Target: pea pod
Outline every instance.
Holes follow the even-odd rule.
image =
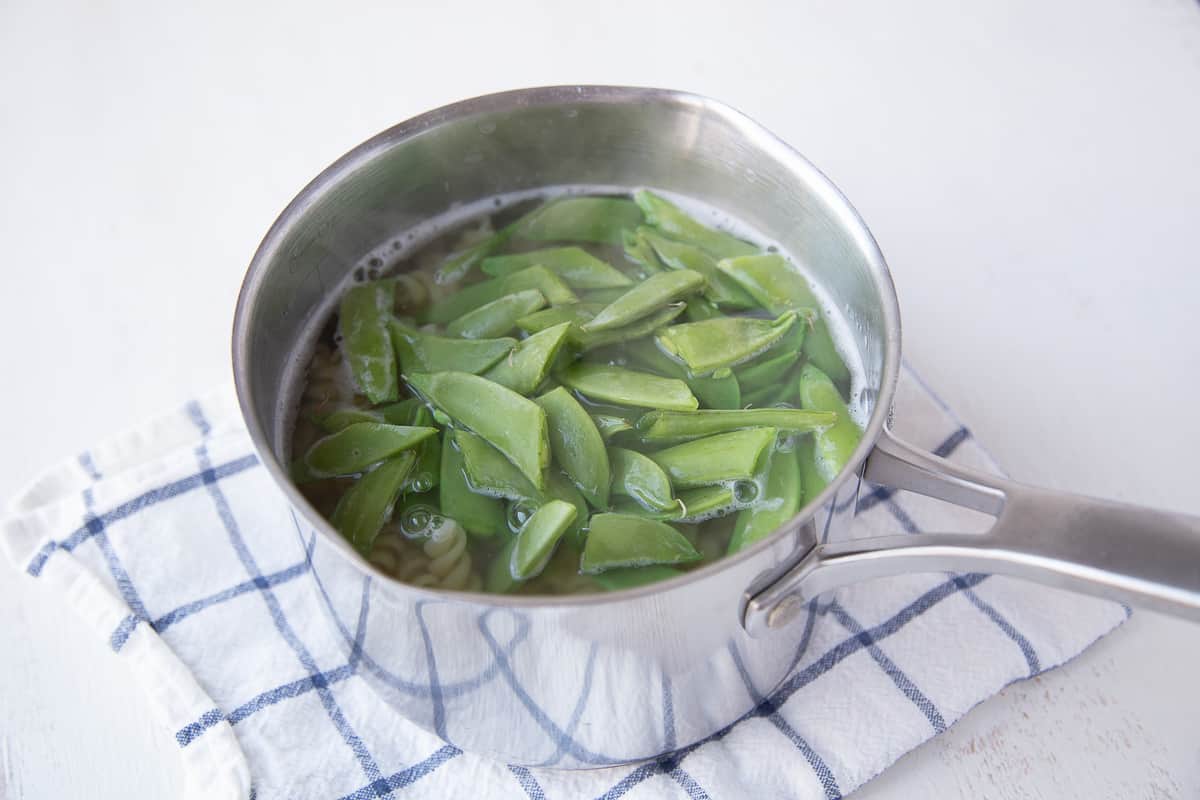
[[[570,306],[563,306],[543,310],[517,320],[518,327],[527,332],[536,332],[563,322],[572,322],[568,338],[576,348],[585,351],[621,342],[639,339],[656,331],[676,318],[683,310],[682,304],[670,305],[632,324],[611,330],[596,332],[583,332],[581,325],[590,320],[601,307],[585,303],[581,303]]]
[[[632,515],[612,513],[600,513],[592,516],[580,567],[581,573],[592,574],[614,568],[642,566],[654,564],[681,564],[699,560],[702,556],[683,535],[665,523]]]
[[[541,266],[532,266],[504,277],[481,282],[457,290],[430,306],[424,313],[423,320],[427,322],[446,324],[468,313],[509,294],[532,289],[539,290],[551,304],[566,304],[577,301],[577,297],[558,276]]]
[[[305,455],[305,463],[312,475],[325,477],[358,473],[402,451],[410,449],[425,439],[437,434],[437,429],[432,427],[415,427],[368,422],[362,422],[350,425],[338,432],[322,438],[312,445]]]
[[[712,376],[692,376],[686,367],[666,355],[651,338],[628,342],[625,346],[626,354],[641,366],[663,376],[677,378],[685,382],[702,405],[712,408],[723,409],[736,409],[741,407],[741,392],[739,379],[732,374],[719,378]]]
[[[415,454],[410,449],[383,462],[350,486],[339,500],[330,520],[331,524],[364,556],[368,553],[381,528],[390,517],[405,481],[415,461]]]
[[[785,403],[792,408],[799,407],[795,378],[790,374],[783,379],[774,384],[765,386],[749,391],[743,395],[742,400],[743,407],[747,409],[759,409],[776,407],[781,403]]]
[[[610,304],[621,297],[629,290],[628,286],[587,291],[582,294],[581,302],[598,305],[602,308]]]
[[[817,467],[814,436],[802,436],[797,439],[793,454],[797,460],[801,483],[803,490],[802,506],[811,502],[825,489],[829,482],[821,473]]]
[[[579,298],[563,280],[562,278],[543,265],[533,265],[500,279],[506,293],[523,291],[532,289],[541,292],[550,305],[564,305],[578,302]]]
[[[591,417],[601,435],[602,439],[607,443],[620,434],[634,430],[633,425],[624,417],[605,414],[592,413]]]
[[[328,413],[315,420],[320,427],[329,433],[335,433],[354,423],[367,422],[383,423],[397,425],[409,424],[413,410],[422,402],[416,398],[409,398],[400,402],[374,408],[342,407]]]
[[[342,337],[341,347],[358,389],[374,404],[398,400],[399,390],[395,355],[390,341],[387,324],[390,318],[394,301],[394,284],[390,281],[380,281],[351,287],[342,298],[339,315],[339,326]]]
[[[798,513],[803,492],[799,467],[794,452],[778,450],[771,455],[767,469],[764,492],[753,505],[739,512],[736,519],[732,536],[726,554],[732,554],[770,535]]]
[[[545,413],[537,404],[492,381],[462,372],[405,374],[406,381],[422,396],[451,418],[485,439],[507,457],[538,490],[544,489],[543,470],[548,466],[550,454]]]
[[[610,465],[603,440],[592,419],[575,398],[564,388],[559,387],[537,398],[536,402],[544,410],[550,425],[549,430],[550,444],[555,460],[591,504],[598,508],[607,508],[611,481]]]
[[[515,580],[528,580],[541,572],[564,534],[576,518],[577,510],[572,504],[559,500],[550,500],[536,510],[522,527],[516,538],[516,543],[510,558],[510,570]]]
[[[632,501],[614,503],[614,511],[672,523],[697,523],[727,514],[745,505],[737,499],[735,489],[729,485],[718,484],[680,491],[676,496],[676,506],[670,510],[652,511]]]
[[[719,258],[744,255],[757,252],[758,248],[729,234],[703,225],[665,198],[648,190],[643,189],[634,192],[634,200],[641,208],[649,224],[675,238],[696,244]]]
[[[773,428],[786,431],[809,432],[822,430],[835,424],[840,417],[832,412],[778,408],[737,410],[701,410],[690,412],[650,411],[639,418],[635,425],[643,440],[649,442],[666,442],[687,440],[749,428]]]
[[[668,476],[659,465],[642,453],[622,448],[615,447],[609,449],[608,454],[612,469],[612,489],[614,493],[630,497],[648,509],[658,511],[667,511],[677,507]]]
[[[796,353],[786,352],[784,354],[758,360],[741,368],[736,371],[737,380],[740,387],[747,392],[752,392],[764,388],[778,385],[787,374],[797,363]],[[798,324],[795,328],[803,328]]]
[[[514,500],[540,500],[541,494],[502,453],[481,437],[464,430],[456,430],[453,434],[458,449],[461,454],[468,485],[472,491],[492,497],[501,497]]]
[[[705,285],[704,276],[689,270],[677,270],[654,275],[634,287],[600,311],[590,320],[582,324],[583,331],[600,331],[623,327],[643,318],[682,298],[699,290]]]
[[[543,308],[546,304],[546,299],[539,291],[531,289],[504,296],[466,314],[447,325],[446,332],[452,336],[474,339],[478,339],[502,336],[512,330],[516,325],[516,320]]]
[[[676,379],[665,378],[620,367],[577,362],[562,372],[560,378],[563,384],[590,398],[619,405],[688,411],[698,408],[698,402],[684,382]]]
[[[707,280],[703,295],[717,305],[735,308],[753,308],[757,305],[753,298],[717,268],[717,262],[707,252],[696,246],[669,238],[647,228],[643,228],[638,231],[653,248],[660,259],[669,269],[678,270],[684,269],[699,272]]]
[[[835,344],[825,319],[819,318],[813,322],[811,331],[805,339],[804,352],[810,364],[822,370],[845,393],[850,387],[851,375]]]
[[[569,197],[551,201],[532,212],[517,225],[516,235],[520,238],[535,241],[572,241],[620,245],[622,229],[637,227],[643,220],[642,212],[634,202],[624,198],[592,197]]]
[[[698,322],[722,316],[722,312],[711,301],[704,297],[691,297],[687,302],[687,306],[684,316],[691,322]]]
[[[511,537],[493,558],[484,577],[484,590],[490,593],[501,594],[510,593],[517,589],[522,582],[513,576],[511,565],[512,556],[517,543],[516,537]]]
[[[662,348],[682,361],[695,374],[709,373],[719,368],[729,367],[754,357],[782,337],[796,323],[797,313],[793,311],[782,314],[774,321],[745,317],[721,317],[701,322],[687,323],[666,327],[657,334],[657,340]]]
[[[452,254],[442,261],[435,273],[435,281],[440,284],[453,283],[465,277],[476,264],[505,245],[511,237],[514,226],[510,225],[492,234],[478,243]]]
[[[504,505],[500,500],[473,492],[467,482],[463,457],[461,453],[453,443],[453,435],[443,435],[441,457],[439,487],[439,505],[445,514],[453,518],[470,534],[480,537],[488,537],[507,532],[507,519]]]
[[[506,337],[467,339],[429,334],[410,328],[393,319],[390,326],[392,341],[404,372],[462,371],[477,374],[485,371],[509,354],[518,343],[516,339]]]
[[[589,506],[583,495],[567,477],[556,470],[552,469],[548,473],[546,495],[547,497],[569,503],[575,507],[577,512],[575,519],[568,527],[565,536],[568,542],[576,549],[582,551],[584,539],[584,526],[588,520]]]
[[[629,286],[632,280],[610,265],[577,246],[543,249],[510,255],[489,257],[482,262],[482,270],[489,275],[504,277],[532,266],[542,266],[562,279],[568,287],[579,289],[605,289]]]
[[[509,354],[484,373],[484,377],[524,395],[532,393],[544,380],[568,336],[571,323],[565,322],[541,331],[520,342]]]
[[[862,437],[862,432],[852,418],[836,387],[826,374],[810,363],[801,368],[798,384],[801,406],[806,409],[835,412],[839,418],[833,426],[814,432],[814,457],[817,468],[826,481],[832,481],[848,462]]]
[[[595,575],[594,580],[608,591],[616,591],[644,586],[684,574],[680,571],[669,567],[658,565],[610,569]]]
[[[764,452],[774,442],[777,432],[775,428],[749,428],[700,438],[649,454],[650,458],[665,470],[676,488],[687,488],[753,478],[756,473]]]
[[[624,230],[622,234],[622,244],[626,259],[638,267],[643,276],[648,276],[664,271],[668,268],[663,264],[647,239],[636,230]]]

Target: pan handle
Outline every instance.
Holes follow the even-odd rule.
[[[926,495],[996,516],[995,524],[984,534],[928,533],[882,537],[815,545],[794,567],[771,584],[744,598],[743,627],[755,637],[787,623],[807,602],[827,591],[869,579],[909,573],[950,571],[1004,574],[1200,621],[1200,517],[1149,509],[1028,486],[960,466],[902,442],[885,429],[866,463],[865,478],[871,482]]]

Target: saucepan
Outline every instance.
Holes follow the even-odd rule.
[[[382,713],[395,713],[463,748],[495,755],[515,764],[584,768],[636,761],[688,745],[723,729],[756,706],[743,681],[767,691],[785,679],[800,657],[806,625],[790,624],[813,599],[854,582],[905,573],[955,571],[1002,573],[1200,620],[1200,519],[1034,488],[957,466],[896,439],[888,426],[900,368],[901,327],[897,296],[884,259],[862,219],[829,180],[789,146],[737,111],[710,99],[676,91],[622,87],[572,86],[517,90],[458,102],[389,128],[345,155],[300,192],[270,229],[252,260],[238,302],[233,335],[233,368],[245,422],[263,463],[295,511],[280,536],[294,537],[311,562],[313,584],[349,659],[379,695]],[[287,478],[290,396],[337,287],[366,252],[463,203],[544,187],[581,185],[616,187],[650,186],[708,202],[762,232],[803,263],[845,319],[865,377],[854,399],[870,411],[861,444],[837,480],[775,534],[735,555],[668,581],[603,595],[516,597],[430,590],[400,583],[377,572],[309,505]],[[936,533],[853,539],[848,528],[863,481],[940,498],[996,517],[986,533]]]

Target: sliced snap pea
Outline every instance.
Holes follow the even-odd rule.
[[[490,593],[505,594],[510,593],[520,586],[522,582],[513,577],[511,566],[512,555],[517,543],[516,537],[512,537],[507,542],[496,554],[490,563],[484,578],[484,590]]]
[[[399,402],[374,408],[343,407],[337,409],[315,420],[318,425],[328,433],[335,433],[354,423],[373,422],[400,425],[409,424],[413,410],[422,402],[416,398],[409,398]]]
[[[665,511],[677,508],[670,481],[665,471],[647,456],[635,451],[617,447],[609,448],[608,454],[612,470],[612,489],[613,493],[631,497],[648,509],[658,511]]]
[[[597,508],[607,508],[611,482],[610,466],[603,439],[588,413],[568,391],[561,386],[536,399],[537,404],[544,410],[549,422],[549,439],[554,459],[590,503]]]
[[[610,569],[595,575],[594,580],[603,588],[608,591],[617,591],[646,585],[682,575],[682,571],[659,565],[650,565],[642,567],[634,567]]]
[[[769,347],[781,337],[797,322],[797,312],[789,311],[772,321],[748,317],[721,317],[701,322],[687,323],[666,327],[657,334],[659,345],[666,351],[682,360],[694,374],[703,374],[749,360]]]
[[[591,417],[606,444],[619,434],[634,430],[633,426],[628,419],[620,416],[592,413]]]
[[[683,535],[665,523],[633,515],[610,513],[592,515],[580,567],[581,573],[592,574],[619,567],[639,567],[654,564],[678,564],[700,560],[702,556]]]
[[[511,352],[518,343],[516,339],[507,337],[467,339],[439,336],[418,331],[393,320],[390,326],[392,340],[404,372],[460,371],[478,374],[487,370]]]
[[[473,339],[489,338],[502,336],[512,330],[516,325],[516,320],[543,308],[546,304],[546,298],[537,290],[531,289],[504,296],[466,314],[447,325],[446,332],[452,336]]]
[[[515,580],[526,580],[535,576],[543,570],[558,543],[577,516],[577,510],[572,504],[559,500],[551,500],[541,506],[530,516],[517,535],[515,547],[510,557],[510,570]]]
[[[406,373],[405,378],[418,393],[451,418],[485,439],[505,455],[537,489],[544,489],[543,471],[549,464],[550,453],[545,412],[535,403],[505,387],[481,377],[460,372]]]
[[[797,438],[794,450],[794,455],[797,461],[803,493],[802,506],[812,501],[822,492],[829,482],[818,469],[815,451],[815,437],[810,435]]]
[[[517,292],[533,289],[542,293],[549,305],[564,305],[578,302],[579,298],[563,280],[562,278],[543,265],[534,265],[513,273],[501,279],[505,292]]]
[[[757,252],[758,248],[727,233],[703,225],[665,198],[651,191],[643,189],[634,192],[634,200],[641,208],[649,224],[678,239],[694,243],[719,258],[744,255]]]
[[[832,412],[778,408],[763,408],[739,410],[701,410],[689,412],[651,411],[639,418],[635,425],[643,440],[649,442],[681,441],[750,428],[770,428],[798,432],[811,432],[827,428],[837,423],[838,415]]]
[[[644,318],[668,305],[700,290],[705,284],[705,278],[700,274],[687,269],[657,274],[638,284],[597,313],[592,319],[582,324],[583,331],[600,331],[623,327]]]
[[[576,549],[582,551],[584,539],[584,526],[587,521],[589,513],[589,506],[583,495],[567,477],[556,470],[552,469],[548,472],[546,493],[547,497],[569,503],[575,507],[577,512],[575,519],[568,527],[565,536],[568,542]]]
[[[374,404],[398,400],[399,390],[395,353],[392,348],[387,325],[391,316],[394,299],[394,284],[390,281],[379,281],[351,287],[342,298],[339,315],[339,326],[342,337],[341,349],[345,356],[358,389]]]
[[[440,284],[452,283],[465,277],[476,264],[505,245],[512,236],[514,225],[509,225],[477,243],[450,255],[441,263],[435,273],[435,281]]]
[[[505,357],[484,373],[484,377],[524,395],[530,394],[543,382],[568,336],[570,323],[564,322],[534,334],[521,342]]]
[[[750,479],[755,475],[764,451],[774,443],[777,432],[775,428],[750,428],[700,438],[649,454],[650,458],[665,470],[676,488],[688,488],[724,482]]]
[[[498,450],[481,437],[461,429],[453,432],[455,442],[462,457],[468,484],[472,491],[492,497],[501,497],[513,500],[540,500],[541,494],[517,468]]]
[[[662,511],[652,511],[632,501],[614,503],[614,511],[674,523],[697,523],[732,512],[740,505],[736,497],[734,487],[722,484],[718,484],[680,491],[676,496],[676,504],[673,509]]]
[[[516,234],[519,238],[535,241],[578,241],[603,244],[621,245],[621,230],[638,226],[643,220],[642,212],[633,201],[623,198],[593,197],[569,197],[551,201],[531,213],[518,224]]]
[[[665,378],[620,367],[577,362],[562,372],[560,378],[563,384],[593,399],[618,405],[687,411],[697,409],[699,404],[685,383],[677,379]]]
[[[622,234],[622,244],[626,259],[638,267],[643,276],[648,276],[664,271],[668,268],[663,264],[647,239],[636,230],[624,230]]]
[[[641,366],[658,374],[683,380],[702,404],[710,408],[725,409],[736,409],[741,407],[741,396],[740,381],[732,374],[718,378],[713,376],[692,376],[686,367],[666,355],[657,345],[653,339],[647,338],[629,342],[625,345],[626,351],[630,358]]]
[[[685,269],[698,272],[703,275],[706,281],[704,296],[719,306],[748,309],[757,305],[753,298],[717,268],[717,262],[711,255],[699,247],[669,238],[647,228],[643,228],[638,231],[651,246],[664,264],[674,270]]]
[[[324,437],[312,445],[304,457],[311,474],[324,477],[355,474],[402,451],[410,449],[422,441],[437,434],[437,429],[432,427],[416,427],[369,422],[361,422],[350,425],[336,433]]]
[[[770,455],[763,494],[757,498],[754,504],[738,513],[726,554],[732,554],[764,538],[777,530],[799,511],[802,494],[801,475],[794,452],[778,450]]]
[[[836,387],[827,375],[812,364],[806,364],[801,369],[798,381],[800,401],[804,409],[835,412],[839,418],[833,426],[814,432],[814,450],[815,464],[826,481],[832,481],[847,463],[860,441],[862,433],[850,415]]]
[[[560,277],[569,287],[579,289],[607,289],[627,286],[633,283],[631,279],[607,263],[577,246],[542,249],[518,254],[489,257],[482,262],[482,269],[485,273],[498,277],[510,275],[529,267],[539,265]]]
[[[776,386],[797,363],[797,354],[790,352],[768,358],[763,358],[740,368],[736,372],[738,384],[745,392],[753,392],[762,388]],[[794,326],[800,329],[804,326]]]
[[[406,479],[415,461],[415,454],[410,449],[383,462],[350,486],[339,500],[330,520],[331,524],[364,556],[368,553],[378,533],[390,516]]]
[[[466,478],[463,456],[453,443],[453,436],[448,433],[443,438],[440,469],[439,492],[439,504],[444,513],[456,521],[470,534],[480,537],[488,537],[507,532],[507,519],[504,504],[499,499],[478,494],[471,490]]]

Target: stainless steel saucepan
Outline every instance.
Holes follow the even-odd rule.
[[[741,673],[765,692],[781,682],[796,663],[804,625],[787,625],[811,599],[849,583],[902,573],[952,570],[1004,573],[1200,620],[1200,519],[1033,488],[959,467],[900,442],[887,429],[900,366],[900,320],[896,294],[884,260],[862,220],[835,187],[803,157],[747,117],[711,99],[674,91],[615,87],[551,87],[489,95],[446,106],[391,128],[354,149],[319,175],[281,214],[254,255],[239,298],[233,336],[233,366],[243,414],[259,455],[295,510],[295,531],[279,531],[309,551],[315,585],[346,649],[382,698],[408,719],[466,749],[492,753],[514,763],[578,768],[641,760],[708,737],[755,707]],[[862,442],[845,471],[805,510],[771,537],[732,557],[658,585],[614,593],[576,597],[516,597],[432,591],[395,582],[372,569],[310,506],[287,478],[289,411],[285,392],[334,289],[367,250],[460,203],[533,188],[577,184],[656,187],[709,202],[762,232],[804,263],[844,315],[866,373],[860,399],[871,412]],[[861,479],[932,496],[996,516],[987,534],[923,534],[860,540],[846,538]]]

